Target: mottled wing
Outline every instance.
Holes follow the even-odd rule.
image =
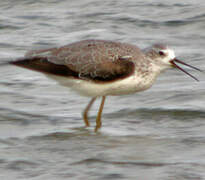
[[[112,80],[125,77],[131,74],[134,70],[134,65],[132,61],[132,55],[136,53],[139,49],[136,46],[108,41],[96,40],[86,40],[82,41],[58,48],[47,49],[47,50],[32,51],[26,54],[26,58],[36,58],[38,57],[48,61],[51,64],[55,64],[56,68],[58,65],[67,67],[68,69],[77,74],[79,78],[83,78],[95,80]]]

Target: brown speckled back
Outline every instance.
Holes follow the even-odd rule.
[[[129,75],[127,74],[133,72],[134,64],[139,64],[139,71],[144,70],[147,66],[142,65],[147,63],[145,57],[145,56],[137,46],[131,45],[129,44],[110,41],[100,40],[84,40],[64,46],[63,47],[29,52],[26,56],[29,57],[44,57],[48,59],[48,61],[57,64],[66,66],[73,71],[79,73],[79,76],[82,76],[96,78],[108,78],[111,76]],[[124,59],[120,57],[131,57],[128,59]]]

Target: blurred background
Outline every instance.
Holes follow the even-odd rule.
[[[84,179],[95,180],[108,179],[179,180],[198,180],[205,179],[205,94],[204,90],[205,84],[205,75],[187,68],[189,72],[199,78],[200,82],[195,81],[183,73],[176,70],[170,70],[162,74],[152,88],[144,92],[125,96],[107,97],[102,120],[103,126],[99,133],[93,133],[99,102],[96,102],[91,111],[90,116],[92,127],[85,129],[81,114],[90,99],[79,95],[47,78],[42,74],[9,65],[0,67],[0,179],[34,179],[38,180],[45,179]],[[178,58],[190,64],[205,70],[205,2],[201,0],[196,1],[188,0],[184,1],[152,0],[143,1],[139,0],[102,0],[5,0],[0,2],[0,63],[9,59],[13,60],[24,55],[29,50],[57,47],[84,39],[104,39],[125,42],[137,45],[143,49],[156,42],[164,42],[174,49]]]

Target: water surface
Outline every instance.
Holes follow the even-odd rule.
[[[199,78],[201,82],[196,82],[177,70],[170,70],[162,74],[152,88],[147,91],[132,95],[107,98],[103,115],[103,127],[98,134],[93,132],[99,101],[95,103],[90,114],[92,127],[84,128],[81,112],[88,103],[89,98],[81,97],[74,92],[59,85],[55,82],[38,73],[11,66],[1,66],[0,71],[0,175],[1,179],[87,179],[91,180],[108,179],[115,179],[172,180],[205,179],[205,94],[204,90],[205,84],[204,75],[190,70],[188,71]],[[0,1],[0,50],[1,62],[23,56],[27,50],[59,46],[81,40],[91,38],[115,40],[135,44],[141,48],[145,48],[155,42],[168,42],[175,50],[178,57],[195,66],[205,69],[204,35],[205,21],[205,3],[201,0],[194,2],[190,0],[184,1],[135,1],[131,0],[125,1],[116,1],[72,0],[56,1],[36,0],[30,1],[22,0],[16,1],[12,0]]]

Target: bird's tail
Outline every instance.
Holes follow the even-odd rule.
[[[40,72],[50,74],[61,76],[76,76],[76,78],[78,74],[75,72],[74,72],[67,67],[63,65],[60,65],[49,62],[47,58],[45,57],[39,57],[35,56],[37,57],[27,57],[19,58],[13,61],[9,60],[2,61],[2,63],[0,63],[0,66],[9,65],[13,65],[28,69]]]

